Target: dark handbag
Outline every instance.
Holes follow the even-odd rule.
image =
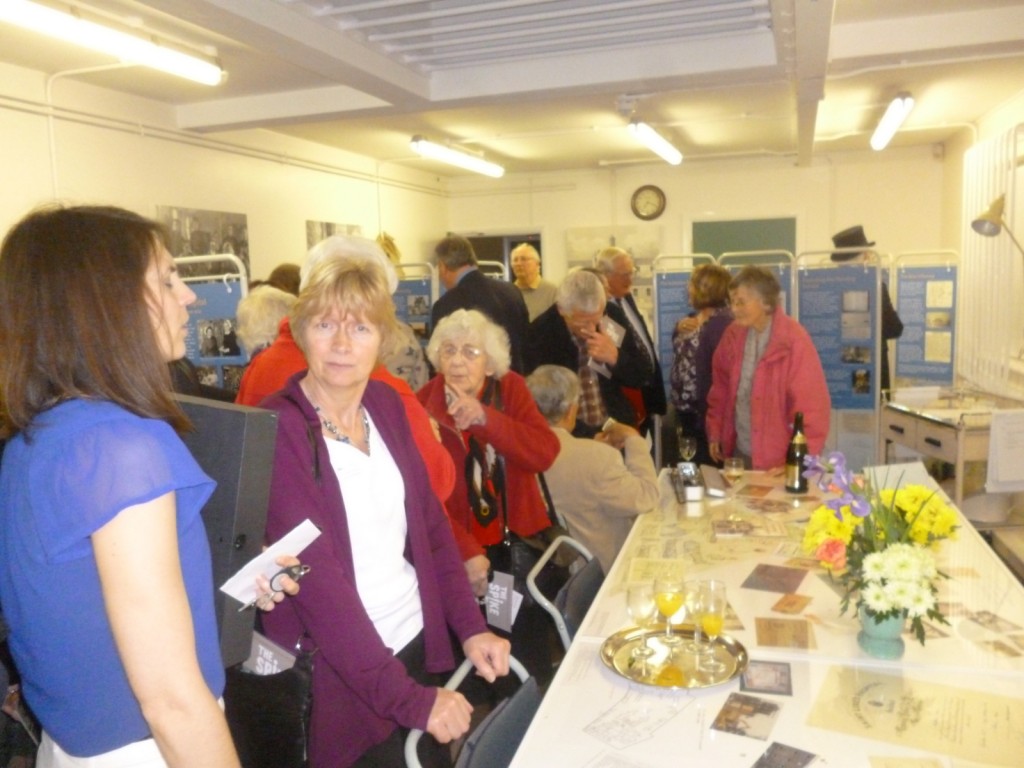
[[[560,525],[555,524],[531,537],[521,537],[509,529],[507,511],[507,495],[504,482],[504,458],[499,456],[497,460],[500,467],[501,482],[498,488],[501,499],[500,509],[503,532],[503,541],[487,547],[487,556],[491,563],[491,570],[512,574],[515,589],[523,595],[523,608],[532,606],[534,601],[526,586],[526,577],[540,559],[549,544],[561,533],[567,533]],[[545,595],[554,593],[568,577],[568,570],[552,560],[547,562],[537,578],[537,585]]]
[[[261,675],[245,669],[239,664],[227,669],[224,697],[226,719],[243,768],[306,768],[308,764],[307,749],[312,698],[312,672],[314,651],[299,650],[293,667],[275,674]]]

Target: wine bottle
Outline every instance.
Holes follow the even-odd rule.
[[[807,440],[803,430],[803,412],[796,412],[794,419],[793,430],[786,457],[785,472],[785,491],[792,493],[805,493],[808,489],[807,480],[804,476],[804,458],[807,454]]]

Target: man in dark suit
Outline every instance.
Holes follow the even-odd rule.
[[[636,409],[623,390],[629,387],[641,387],[653,374],[653,363],[635,333],[629,331],[627,318],[619,307],[607,301],[601,278],[587,269],[570,272],[559,287],[555,304],[536,318],[530,326],[526,348],[527,370],[531,372],[542,364],[560,365],[576,372],[581,384],[580,409],[574,434],[585,437],[599,433],[607,417],[634,427],[638,425]]]
[[[476,256],[471,244],[467,239],[456,235],[450,235],[436,244],[435,254],[439,278],[447,290],[433,306],[431,313],[431,332],[443,318],[458,309],[477,309],[506,330],[509,337],[511,357],[511,369],[519,373],[525,373],[523,353],[529,321],[527,308],[520,292],[514,285],[503,280],[489,278],[479,271]]]
[[[653,363],[654,373],[639,389],[639,399],[644,413],[639,427],[641,434],[646,434],[653,424],[654,415],[664,415],[667,410],[667,404],[664,380],[655,345],[646,323],[637,306],[631,291],[635,269],[631,254],[615,246],[603,249],[595,259],[595,267],[604,275],[608,285],[609,303],[620,308],[629,322],[629,326],[638,336]]]

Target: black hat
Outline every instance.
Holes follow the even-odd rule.
[[[832,238],[833,243],[836,248],[874,247],[875,242],[868,241],[861,225],[857,225],[848,228],[836,234]],[[830,258],[834,261],[846,261],[855,258],[859,253],[851,251],[842,253],[833,252]]]

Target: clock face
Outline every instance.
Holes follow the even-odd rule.
[[[631,200],[631,207],[634,214],[639,218],[645,220],[653,220],[662,214],[665,208],[666,200],[664,192],[655,185],[646,185],[638,188],[634,193]]]

